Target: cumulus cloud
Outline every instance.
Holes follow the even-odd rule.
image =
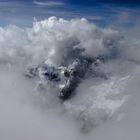
[[[118,31],[107,28],[100,28],[84,19],[70,19],[72,20],[59,19],[55,17],[51,17],[42,21],[34,21],[33,26],[29,28],[18,27],[14,25],[10,25],[5,27],[0,27],[0,86],[1,84],[0,93],[0,111],[2,115],[0,119],[0,132],[1,140],[9,139],[13,140],[20,139],[26,140],[45,139],[62,140],[66,138],[66,137],[71,140],[92,139],[98,140],[108,136],[110,131],[117,137],[117,132],[115,133],[121,126],[117,123],[122,121],[124,125],[122,128],[130,127],[134,120],[133,115],[140,114],[138,107],[140,98],[138,93],[139,89],[139,65],[140,59],[139,54],[140,48],[139,42],[131,42],[124,38]],[[55,88],[47,87],[47,89],[40,91],[36,90],[37,79],[30,80],[25,78],[24,75],[25,70],[28,65],[37,65],[45,61],[46,61],[55,66],[60,66],[71,50],[75,50],[76,48],[85,49],[84,53],[90,57],[105,56],[109,59],[107,62],[100,65],[97,70],[103,71],[108,74],[109,78],[110,79],[106,80],[99,78],[94,78],[91,76],[87,79],[83,80],[76,91],[77,93],[73,98],[63,103],[60,102],[57,98]],[[80,131],[81,127],[85,130],[92,128],[94,128],[91,133],[87,135],[83,135]],[[134,135],[135,128],[133,127],[124,133]],[[133,105],[131,105],[131,100],[136,103],[137,110],[133,110]],[[104,129],[104,122],[108,122],[105,126],[110,126]],[[136,116],[136,121],[140,121]],[[111,123],[115,123],[117,128]],[[97,135],[91,135],[95,133],[97,131]],[[130,117],[126,117],[129,113]]]

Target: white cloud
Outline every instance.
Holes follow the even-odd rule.
[[[65,4],[61,2],[52,1],[44,2],[34,1],[33,3],[37,5],[44,6],[61,6]]]
[[[0,132],[1,140],[15,140],[19,139],[24,140],[34,140],[39,139],[44,140],[49,139],[58,140],[68,138],[68,140],[81,140],[83,137],[89,140],[93,139],[97,140],[106,139],[111,135],[114,140],[122,140],[121,136],[127,136],[126,140],[132,140],[132,135],[137,140],[139,134],[138,130],[140,129],[139,120],[140,111],[139,110],[139,104],[140,98],[139,93],[140,89],[139,85],[140,81],[140,68],[131,62],[127,62],[127,58],[139,61],[140,47],[139,42],[130,44],[127,40],[120,38],[120,34],[116,31],[109,29],[102,29],[84,19],[74,19],[70,20],[58,19],[56,17],[52,17],[42,21],[35,21],[33,27],[27,28],[14,26],[0,27],[0,105]],[[109,49],[114,47],[118,49],[120,56],[123,55],[123,58],[117,58],[114,60],[109,60],[101,66],[101,70],[105,71],[110,74],[109,80],[104,80],[92,78],[82,81],[81,85],[78,87],[76,96],[63,104],[59,103],[56,96],[49,91],[36,91],[34,88],[36,79],[30,81],[23,76],[23,72],[28,64],[35,63],[39,64],[47,59],[56,65],[61,63],[66,52],[75,47],[80,47],[85,48],[86,53],[92,56],[97,56],[101,53],[105,54],[110,52]],[[80,137],[79,130],[79,126],[80,122],[74,117],[80,117],[89,123],[92,123],[96,125],[101,124],[107,121],[104,125],[100,125],[94,129],[91,135],[87,135]],[[129,118],[124,118],[118,122],[118,118],[125,115],[120,114],[120,107],[122,112],[129,114]],[[133,102],[127,102],[127,94],[133,97]],[[127,103],[127,107],[123,107],[123,102],[126,106],[126,101]]]

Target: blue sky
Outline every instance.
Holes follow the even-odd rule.
[[[84,17],[93,22],[94,22],[100,26],[110,26],[110,24],[116,25],[117,24],[121,26],[127,26],[129,27],[134,26],[136,20],[137,21],[139,21],[140,9],[140,0],[50,0],[0,0],[0,25],[3,26],[10,24],[15,24],[21,26],[31,26],[34,16],[38,20],[43,20],[41,19],[47,18],[51,16],[55,16],[68,19],[73,18],[79,18]]]
[[[51,2],[55,2],[54,4],[55,6],[55,3],[59,5],[59,3],[63,3],[69,5],[67,4],[71,5],[75,5],[88,6],[94,6],[98,4],[113,4],[117,5],[130,6],[130,7],[132,6],[136,6],[140,5],[140,0],[14,0],[12,1],[22,2],[29,3],[33,3],[35,1],[44,3]],[[9,1],[11,0],[6,0]]]
[[[33,3],[35,1],[42,2],[46,3],[44,2],[53,2],[51,1],[55,2],[54,1],[58,3],[60,2],[62,3],[74,5],[79,5],[88,6],[92,6],[96,4],[116,4],[123,5],[136,6],[140,4],[140,0],[0,0],[4,2],[6,1],[9,2],[22,2],[29,3]]]

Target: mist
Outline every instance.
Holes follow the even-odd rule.
[[[140,135],[138,131],[140,128],[139,118],[140,114],[139,107],[140,94],[139,96],[140,66],[140,55],[139,57],[140,47],[139,40],[135,41],[129,39],[118,31],[110,28],[101,28],[83,18],[67,20],[61,18],[52,17],[40,21],[34,20],[32,27],[19,27],[15,25],[9,25],[4,27],[0,27],[0,108],[0,140],[39,140],[37,139],[45,140],[62,140],[66,139],[71,140],[79,140],[84,139],[93,140],[109,140],[107,139],[119,140],[128,139],[126,140],[139,139]],[[101,64],[96,71],[101,71],[107,74],[109,78],[107,80],[90,76],[82,81],[76,90],[76,95],[72,98],[64,102],[60,101],[56,95],[57,90],[53,87],[47,86],[45,90],[37,90],[38,79],[30,79],[25,76],[25,71],[28,66],[41,64],[43,61],[53,66],[60,66],[69,53],[76,48],[84,48],[87,55],[92,57],[96,57],[100,55],[106,55],[108,58],[108,62]]]

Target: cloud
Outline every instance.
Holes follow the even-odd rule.
[[[140,43],[136,44],[132,42],[132,44],[120,36],[119,32],[107,28],[102,29],[84,19],[74,19],[70,20],[58,19],[56,17],[52,17],[42,21],[35,21],[33,27],[27,28],[14,26],[0,27],[0,105],[0,112],[1,116],[0,121],[0,132],[1,140],[15,140],[19,139],[23,140],[35,140],[39,139],[44,140],[49,139],[58,140],[62,140],[67,137],[70,140],[81,140],[83,137],[88,140],[95,139],[93,140],[109,139],[110,133],[114,140],[123,139],[121,136],[128,136],[127,140],[132,140],[132,136],[137,140],[139,134],[138,130],[140,129],[139,120],[140,111],[139,110],[139,102],[140,98],[139,93],[140,89],[139,85],[140,81],[140,68],[132,62],[128,62],[126,58],[127,58],[139,61]],[[40,64],[46,59],[57,64],[61,63],[64,59],[63,58],[74,48],[85,48],[86,54],[94,56],[113,52],[113,48],[117,48],[120,54],[123,58],[119,57],[109,60],[100,67],[102,71],[104,71],[110,74],[109,80],[98,79],[90,77],[90,79],[83,80],[76,92],[77,92],[76,96],[63,104],[58,101],[55,93],[50,90],[44,91],[37,91],[34,89],[37,79],[31,80],[26,79],[23,74],[25,67],[29,64],[35,63]],[[80,125],[79,118],[80,116],[87,124],[92,123],[96,125],[101,124],[93,130],[92,136],[88,135],[82,135],[78,133]],[[128,113],[129,118],[119,123],[116,119],[119,117],[119,121],[125,115],[119,114],[120,108]],[[129,95],[133,96],[133,102],[127,102],[127,108],[122,108],[124,103],[126,103],[127,99],[125,95]],[[106,121],[107,121],[104,125],[100,125]]]
[[[34,1],[33,3],[40,6],[61,6],[65,4],[62,2],[50,1],[42,2],[38,1]]]

